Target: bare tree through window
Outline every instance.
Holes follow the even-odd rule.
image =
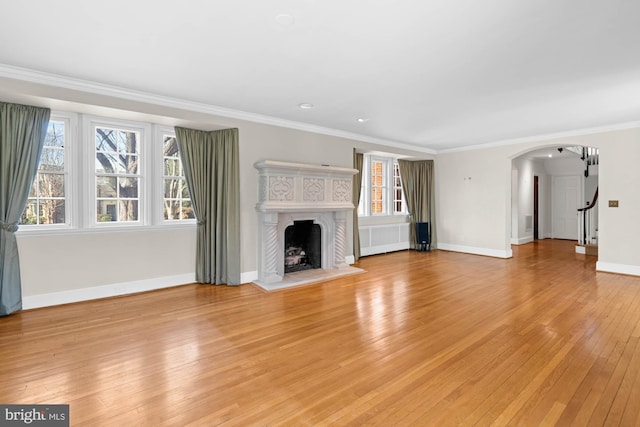
[[[164,220],[176,220],[191,219],[195,217],[192,207],[189,193],[184,176],[184,173],[175,136],[169,135],[163,135],[163,165],[164,199]]]
[[[103,127],[95,127],[96,169],[96,184],[97,222],[130,222],[139,220],[139,190],[140,178],[139,155],[140,133],[133,131]]]
[[[19,223],[26,225],[47,224],[62,224],[66,223],[65,200],[65,122],[51,120],[48,126],[37,174],[34,180],[25,209]]]

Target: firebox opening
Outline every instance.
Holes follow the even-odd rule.
[[[294,225],[288,226],[285,230],[285,249],[284,260],[285,266],[284,270],[285,274],[304,270],[321,268],[321,227],[312,220],[306,220],[302,221],[294,221]]]

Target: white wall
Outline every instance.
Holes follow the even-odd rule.
[[[538,214],[539,238],[545,238],[550,233],[549,228],[550,222],[545,213],[548,205],[550,205],[550,193],[546,190],[548,177],[545,169],[543,160],[530,158],[526,154],[517,158],[512,161],[512,173],[515,178],[512,182],[512,195],[511,199],[512,211],[511,219],[512,223],[511,244],[523,244],[533,241],[534,234],[533,223],[534,197],[533,190],[534,176],[538,176]],[[526,216],[531,216],[532,226],[527,228]]]
[[[637,189],[637,184],[640,180],[640,172],[635,164],[640,155],[640,128],[627,129],[548,139],[532,140],[522,143],[442,153],[437,156],[438,209],[439,239],[447,247],[474,253],[502,255],[510,255],[509,235],[511,230],[511,169],[512,159],[535,148],[563,145],[580,145],[600,148],[599,184],[599,258],[597,266],[598,270],[640,275],[640,252],[637,248],[637,243],[640,238],[640,222],[636,220],[640,210],[640,193]],[[607,200],[619,200],[620,208],[608,208]]]
[[[492,148],[442,153],[437,156],[436,178],[437,198],[436,214],[437,218],[438,248],[501,257],[510,257],[511,211],[511,161],[507,147],[490,147]]]

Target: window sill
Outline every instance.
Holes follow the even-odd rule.
[[[63,228],[59,227],[55,228],[39,228],[28,229],[20,228],[16,233],[16,238],[24,238],[48,236],[77,235],[84,235],[104,233],[110,234],[113,233],[139,233],[178,230],[196,229],[196,222],[188,222],[190,223],[176,224],[153,225],[147,226],[115,226],[87,228],[70,228],[72,227]]]

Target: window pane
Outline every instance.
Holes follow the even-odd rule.
[[[118,178],[119,186],[119,198],[138,198],[138,178],[120,177]]]
[[[65,184],[66,177],[65,162],[65,121],[51,120],[48,125],[46,134],[38,165],[38,170],[29,193],[29,199],[20,219],[20,223],[28,225],[47,224],[62,224],[66,223],[65,212],[65,199],[66,195]]]
[[[47,198],[56,197],[65,197],[64,180],[64,175],[60,174],[46,173],[38,173],[38,184],[39,196]]]
[[[186,183],[186,180],[183,179],[179,182],[181,182],[182,192],[182,198],[185,199],[190,199],[190,195],[188,187]]]
[[[52,147],[57,147],[61,148],[64,147],[65,135],[65,127],[63,122],[50,121],[48,127],[44,145]]]
[[[178,148],[176,137],[164,135],[164,139],[163,156],[166,157],[179,157],[179,153]]]
[[[132,221],[138,221],[138,200],[119,200],[119,221],[125,222]]]
[[[20,224],[30,225],[38,223],[37,212],[37,201],[34,199],[29,199],[21,217]]]
[[[176,221],[194,218],[193,211],[191,207],[190,196],[184,177],[184,172],[176,139],[174,135],[163,135],[163,173],[164,177],[163,187],[164,193],[163,214],[165,220]]]
[[[96,179],[97,183],[97,197],[102,198],[117,198],[117,177],[98,176]]]
[[[96,151],[136,154],[138,153],[139,133],[137,132],[99,127],[95,127],[96,147]]]
[[[118,172],[122,173],[131,174],[133,175],[138,173],[139,164],[137,155],[124,155],[120,156],[121,162],[118,164],[119,168]]]
[[[57,200],[40,200],[39,208],[39,224],[65,224],[65,201],[59,199]]]
[[[97,214],[96,221],[101,222],[109,222],[113,221],[126,222],[139,221],[140,175],[140,161],[139,152],[142,133],[123,129],[95,126],[96,155],[96,197],[103,200],[96,200]]]
[[[46,171],[64,171],[64,148],[51,148],[45,146],[42,151],[39,170]]]
[[[116,202],[111,200],[97,200],[97,222],[105,222],[118,221],[117,217]]]
[[[164,219],[167,220],[173,220],[180,219],[180,200],[165,200]]]
[[[164,158],[164,176],[180,176],[182,175],[180,159],[176,158]]]
[[[179,186],[179,179],[164,179],[164,199],[174,199],[178,198],[179,193],[180,189]]]
[[[184,200],[182,204],[182,219],[194,219],[195,217],[194,210],[193,212],[192,204],[190,200]]]

